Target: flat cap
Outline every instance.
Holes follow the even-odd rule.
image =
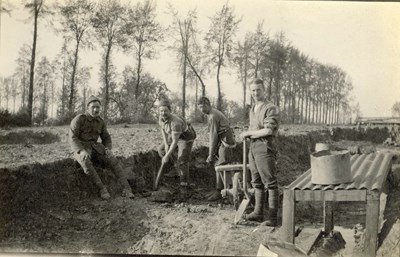
[[[162,98],[161,100],[160,98],[158,105],[159,107],[164,106],[166,106],[170,108],[171,106],[170,101],[168,99],[164,98]]]
[[[87,107],[91,102],[98,101],[101,105],[101,103],[100,99],[92,95],[88,98],[87,103]]]

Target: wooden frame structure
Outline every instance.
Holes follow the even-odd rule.
[[[383,210],[380,210],[380,201],[382,193],[387,194],[387,176],[392,164],[392,156],[388,154],[370,154],[368,155],[358,155],[352,158],[351,168],[354,181],[352,184],[322,187],[318,185],[314,185],[310,183],[311,178],[311,174],[304,174],[284,189],[282,220],[282,240],[289,243],[295,244],[295,224],[296,202],[302,201],[323,202],[324,208],[324,230],[327,234],[334,229],[334,210],[333,206],[338,202],[346,202],[353,201],[366,203],[366,224],[364,248],[364,256],[371,257],[376,255],[379,224],[379,217]]]

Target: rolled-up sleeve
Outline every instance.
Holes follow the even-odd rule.
[[[80,140],[79,141],[79,136],[81,123],[82,121],[81,116],[77,116],[71,121],[69,133],[69,141],[72,152],[76,152],[80,151],[84,149],[84,147]]]
[[[264,126],[264,128],[271,129],[274,135],[275,135],[278,130],[280,121],[280,112],[278,107],[276,106],[272,106],[267,108],[263,122]]]

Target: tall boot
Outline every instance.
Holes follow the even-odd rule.
[[[127,198],[133,199],[134,197],[134,193],[133,195],[132,190],[125,176],[123,176],[118,179],[120,184],[122,185],[123,189],[122,195]]]
[[[263,218],[263,211],[265,199],[265,196],[264,189],[260,188],[255,188],[255,206],[254,211],[249,214],[243,216],[245,220],[262,222]]]
[[[264,225],[269,226],[277,226],[277,220],[278,204],[278,200],[279,194],[278,189],[269,189],[268,192],[268,203],[269,211],[268,218],[264,223]]]

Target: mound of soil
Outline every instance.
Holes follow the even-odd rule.
[[[0,134],[0,145],[11,144],[20,144],[24,145],[41,144],[50,144],[55,142],[59,142],[60,140],[59,136],[50,132],[46,131],[42,131],[36,132],[29,130],[23,130],[25,131],[11,132],[3,134]]]

